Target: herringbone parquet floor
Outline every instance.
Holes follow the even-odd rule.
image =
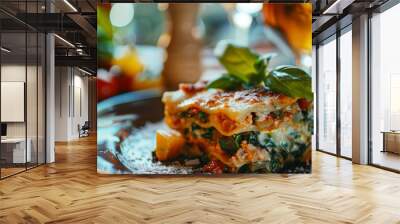
[[[400,223],[400,175],[368,166],[351,165],[351,162],[318,152],[313,154],[313,173],[309,175],[264,175],[212,177],[149,177],[96,175],[96,142],[94,136],[68,144],[57,145],[57,163],[40,167],[10,178],[0,181],[0,223],[174,223],[319,223],[370,223],[375,224]]]

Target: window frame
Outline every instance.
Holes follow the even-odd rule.
[[[397,173],[400,173],[400,170],[377,164],[373,162],[373,139],[372,122],[373,124],[372,117],[373,116],[372,109],[372,96],[373,92],[372,83],[372,73],[373,69],[372,64],[372,53],[373,53],[372,49],[373,45],[372,24],[372,20],[375,14],[381,14],[395,6],[397,6],[400,2],[397,0],[388,0],[383,4],[376,8],[372,9],[367,12],[368,16],[368,20],[367,21],[368,25],[367,36],[368,41],[367,45],[368,45],[367,61],[368,69],[367,67],[368,90],[368,94],[367,99],[368,103],[367,107],[368,107],[367,115],[368,119],[368,131],[367,129],[368,134],[367,138],[368,144],[368,151],[367,153],[368,157],[367,159],[368,165],[379,168],[385,170]]]
[[[352,32],[352,23],[348,24],[331,35],[315,44],[316,50],[316,97],[315,101],[316,109],[316,125],[315,129],[316,137],[316,151],[322,152],[331,155],[348,160],[352,161],[352,158],[342,155],[341,150],[341,124],[340,111],[341,113],[340,106],[341,102],[340,95],[341,68],[340,63],[341,58],[340,57],[340,37],[348,32]],[[325,44],[331,41],[336,41],[336,92],[336,149],[335,153],[330,152],[320,148],[319,137],[319,121],[320,123],[319,114],[319,108],[318,104],[319,98],[319,87],[320,83],[319,74],[319,52],[318,50],[323,42]]]
[[[0,180],[3,180],[23,172],[33,169],[42,165],[47,164],[47,109],[47,59],[47,32],[44,32],[33,27],[13,16],[9,16],[13,19],[23,24],[24,29],[11,32],[0,29],[0,47],[2,44],[2,34],[9,33],[19,33],[24,36],[25,48],[24,50],[25,54],[24,58],[25,62],[25,76],[24,99],[24,128],[25,132],[24,136],[25,142],[25,164],[24,169],[5,176],[2,172],[2,168],[0,165]],[[41,105],[44,113],[41,121],[43,122],[43,145],[42,151],[44,154],[42,156],[43,161],[39,163],[39,145],[37,140],[36,151],[36,162],[28,165],[27,159],[28,137],[28,118],[27,105],[28,63],[28,34],[30,33],[36,36],[36,60],[33,62],[36,67],[35,71],[36,79],[36,90],[34,94],[36,95],[36,122],[34,122],[36,126],[36,136],[32,137],[38,140],[39,136],[39,112],[38,114],[39,106],[39,84],[38,77],[39,73],[38,69],[39,65],[39,52],[43,53],[41,56],[43,61],[41,73],[44,91],[42,93],[43,98],[42,101],[43,105]],[[1,68],[3,65],[2,55],[0,52],[0,83],[1,81]],[[39,34],[43,34],[41,39],[42,47],[41,51],[39,51]],[[27,1],[20,1],[25,3],[25,18],[27,15]],[[37,4],[36,11],[40,10],[38,9],[39,0],[32,2]],[[2,147],[0,143],[0,157],[1,159]],[[9,13],[2,9],[0,4],[0,8],[2,12]],[[46,6],[46,13],[48,9]],[[1,84],[0,89],[1,91]]]

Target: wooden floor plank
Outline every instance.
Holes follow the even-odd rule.
[[[0,181],[0,223],[400,223],[400,175],[369,166],[354,165],[349,161],[318,152],[313,153],[313,173],[308,175],[248,175],[216,177],[149,177],[126,175],[97,175],[96,170],[96,137],[90,137],[66,144],[56,144],[56,163],[40,167]]]

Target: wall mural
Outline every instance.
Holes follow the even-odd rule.
[[[311,142],[313,131],[313,98],[311,73],[311,32],[312,4],[211,3],[176,4],[172,3],[115,3],[98,5],[98,29],[97,33],[98,59],[98,147],[97,168],[99,173],[108,174],[205,174],[248,173],[311,173]]]

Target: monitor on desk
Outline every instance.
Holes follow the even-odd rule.
[[[7,136],[7,124],[5,123],[1,123],[1,136],[2,138]]]

